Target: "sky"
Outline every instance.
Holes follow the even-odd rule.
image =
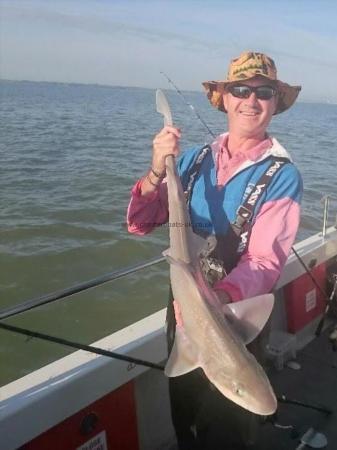
[[[225,79],[229,61],[245,50],[263,51],[276,61],[279,79],[290,84],[303,85],[299,100],[337,103],[337,1],[329,0],[152,0],[0,0],[0,79],[50,81],[158,88],[167,88],[167,82],[161,73],[165,72],[181,89],[202,91],[201,81]]]

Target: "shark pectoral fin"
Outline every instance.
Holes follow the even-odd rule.
[[[241,338],[245,344],[252,342],[258,335],[264,327],[272,311],[274,303],[274,298],[273,294],[266,294],[246,299],[238,302],[227,304],[223,308],[225,312],[226,319],[230,322],[235,331]],[[227,310],[227,315],[226,312],[227,307],[230,311]]]
[[[176,332],[174,344],[168,360],[165,367],[165,374],[169,377],[174,377],[178,376],[183,375],[199,367],[196,350],[193,345],[183,332],[181,327],[177,327]]]

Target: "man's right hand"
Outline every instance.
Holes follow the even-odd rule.
[[[160,185],[165,176],[166,164],[166,156],[171,155],[177,157],[180,151],[179,142],[181,135],[181,133],[179,129],[172,126],[165,126],[155,137],[153,141],[152,161],[150,170],[149,171],[142,180],[141,187],[141,191],[142,195],[147,195],[156,191]]]
[[[165,126],[155,137],[153,141],[152,164],[152,168],[155,172],[160,174],[165,173],[165,161],[167,156],[170,155],[177,157],[179,155],[180,149],[179,143],[181,135],[181,131],[177,128],[172,126]]]

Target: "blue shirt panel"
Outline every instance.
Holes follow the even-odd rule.
[[[226,234],[230,223],[234,222],[237,210],[248,194],[246,190],[249,186],[252,190],[271,164],[271,158],[269,157],[241,171],[230,179],[226,185],[219,188],[216,185],[216,168],[211,150],[206,156],[202,163],[193,188],[190,206],[190,215],[194,230],[199,234],[205,235],[214,234]],[[285,164],[274,177],[272,181],[257,203],[253,220],[258,212],[262,203],[288,197],[300,203],[302,191],[302,182],[299,172],[293,164]],[[184,152],[178,163],[178,171],[181,177],[183,188],[187,189],[188,179],[188,171],[194,163],[200,151],[199,147]]]

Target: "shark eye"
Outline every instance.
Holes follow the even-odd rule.
[[[238,388],[236,388],[236,394],[241,397],[244,395],[242,394],[244,394],[242,389]]]
[[[234,392],[237,396],[242,397],[244,396],[244,389],[239,385],[235,383],[234,384]]]

